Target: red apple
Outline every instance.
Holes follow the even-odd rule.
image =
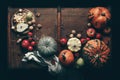
[[[67,44],[67,39],[65,38],[61,38],[60,41],[61,44],[63,45]]]
[[[82,44],[86,43],[86,39],[85,38],[81,38],[80,40]]]
[[[28,40],[23,40],[22,42],[22,46],[23,48],[27,48],[30,44]]]
[[[35,46],[36,42],[34,41],[32,41],[31,44],[31,46]]]
[[[28,46],[28,50],[31,51],[33,50],[33,47],[32,46]]]
[[[33,36],[33,33],[32,32],[28,32],[28,36]]]
[[[99,33],[96,33],[96,38],[99,39],[103,36]]]
[[[94,37],[96,32],[94,28],[89,28],[87,31],[87,36],[90,37]]]

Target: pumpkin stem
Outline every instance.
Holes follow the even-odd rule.
[[[105,13],[100,14],[103,16],[105,16]]]

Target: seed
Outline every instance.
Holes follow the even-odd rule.
[[[17,41],[17,43],[20,43],[22,40],[20,37]]]

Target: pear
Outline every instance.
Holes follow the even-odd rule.
[[[83,58],[79,58],[76,62],[76,68],[80,68],[80,67],[84,66],[84,62]]]
[[[29,21],[31,21],[33,16],[32,12],[28,12],[26,16],[26,20]]]

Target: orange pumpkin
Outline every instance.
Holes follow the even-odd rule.
[[[62,64],[65,65],[69,65],[74,62],[74,56],[72,52],[68,50],[62,50],[59,55],[59,59]]]
[[[89,18],[91,23],[92,23],[94,27],[98,29],[102,28],[106,26],[108,21],[110,20],[111,16],[110,12],[107,8],[101,7],[96,7],[89,10],[89,12],[88,18]]]
[[[89,41],[88,41],[85,45],[83,49],[83,54],[86,58],[87,56],[88,61],[90,61],[90,63],[91,63],[95,66],[100,66],[98,67],[103,66],[103,64],[107,62],[109,56],[110,50],[110,49],[104,42],[99,40],[100,39],[94,39]]]

